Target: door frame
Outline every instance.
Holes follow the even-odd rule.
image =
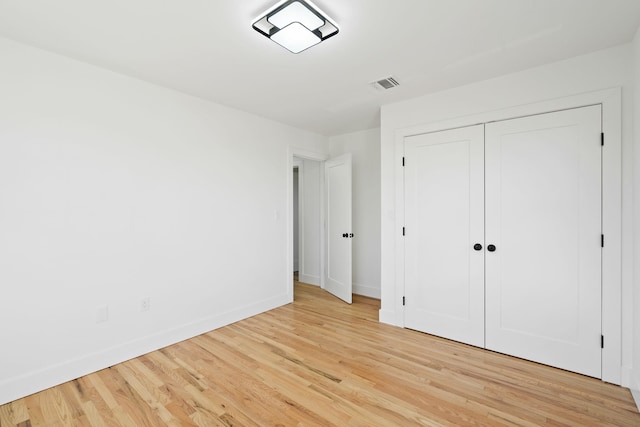
[[[316,161],[322,163],[329,158],[328,154],[316,152],[300,148],[293,147],[289,147],[287,151],[286,188],[286,198],[287,202],[286,215],[286,276],[284,280],[286,288],[287,302],[293,302],[294,292],[293,269],[293,175],[292,171],[295,164],[295,158]],[[324,196],[324,168],[320,167],[320,178],[320,221],[322,229],[320,236],[320,287],[324,290],[324,272],[325,268],[324,252],[325,248],[324,235]]]
[[[295,157],[293,160],[293,165],[292,172],[297,171],[297,207],[293,203],[294,211],[297,209],[297,219],[292,214],[292,218],[294,225],[297,220],[298,230],[298,254],[293,253],[293,257],[294,261],[293,270],[295,273],[295,260],[297,254],[298,261],[298,267],[303,264],[303,256],[304,252],[302,249],[304,242],[303,224],[300,220],[304,218],[304,213],[303,209],[304,205],[301,201],[304,196],[303,186],[302,188],[299,183],[303,182],[304,170],[304,162],[299,158]],[[295,227],[292,226],[293,233],[295,237]],[[296,196],[296,191],[293,194],[294,200]],[[294,179],[291,184],[296,184]],[[294,241],[294,252],[296,246]]]
[[[480,113],[438,122],[426,123],[415,126],[399,129],[395,133],[395,165],[401,165],[403,160],[405,137],[509,119],[599,104],[602,105],[602,129],[606,139],[602,154],[602,230],[606,237],[605,245],[602,251],[602,333],[605,338],[605,345],[602,351],[602,380],[618,385],[622,385],[622,168],[622,132],[621,87],[608,89],[492,111]],[[395,325],[404,327],[404,308],[402,304],[405,280],[404,275],[404,263],[405,257],[402,227],[398,227],[395,240],[395,299],[393,303],[395,314],[393,321]],[[405,215],[404,202],[404,171],[398,166],[395,170],[395,210],[398,221],[404,222]]]

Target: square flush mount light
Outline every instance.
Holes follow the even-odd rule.
[[[293,53],[299,53],[337,34],[339,30],[337,24],[328,17],[316,6],[308,0],[283,0],[265,12],[251,24],[254,29]]]

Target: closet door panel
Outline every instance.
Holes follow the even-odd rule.
[[[405,326],[410,328],[477,346],[484,346],[484,256],[482,250],[477,251],[472,248],[477,243],[483,246],[484,210],[483,202],[484,166],[484,125],[470,127],[414,136],[405,139],[405,298]]]
[[[486,348],[595,377],[601,377],[601,249],[600,245],[601,227],[601,106],[592,106],[486,124],[486,244],[495,246],[495,251],[486,253]]]

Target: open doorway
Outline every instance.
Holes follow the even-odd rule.
[[[287,227],[288,231],[287,270],[288,294],[292,302],[294,298],[294,273],[300,282],[318,286],[348,303],[352,303],[352,246],[351,241],[354,235],[351,228],[351,155],[347,153],[330,160],[324,156],[312,155],[299,156],[293,150],[288,164],[287,197],[289,208]]]
[[[322,286],[322,242],[323,238],[322,225],[322,198],[323,162],[316,160],[293,157],[291,174],[292,190],[292,230],[293,248],[291,256],[292,274],[294,279],[307,284],[318,286]]]

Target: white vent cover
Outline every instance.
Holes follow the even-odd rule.
[[[388,77],[371,83],[371,85],[375,88],[379,90],[387,90],[399,86],[399,82],[393,77]]]

